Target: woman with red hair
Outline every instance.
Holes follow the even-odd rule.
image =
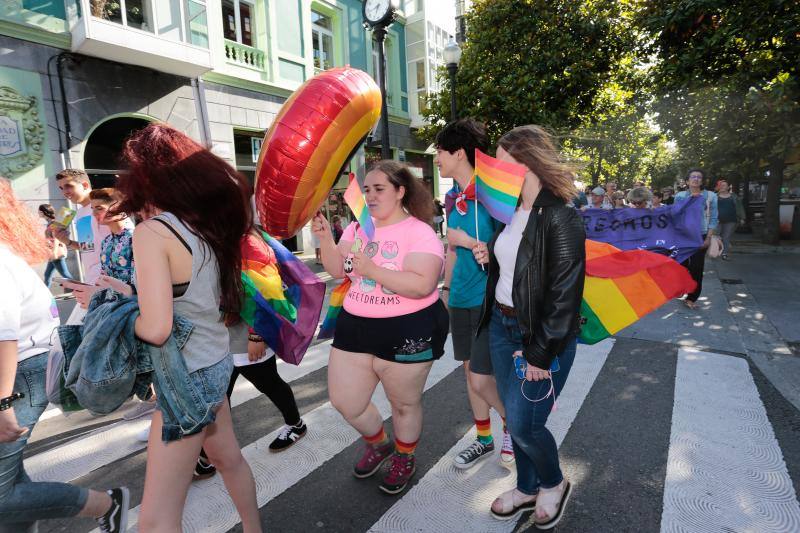
[[[133,253],[136,266],[135,281],[140,312],[135,324],[136,336],[150,344],[161,345],[171,336],[174,313],[187,319],[195,326],[181,350],[191,379],[207,404],[216,405],[216,420],[198,432],[167,443],[162,440],[163,417],[159,408],[154,414],[149,438],[146,476],[139,523],[139,531],[180,531],[184,504],[195,466],[202,446],[218,470],[240,515],[245,533],[261,531],[254,479],[235,437],[226,392],[233,368],[225,317],[239,311],[242,294],[240,241],[252,223],[246,180],[225,162],[184,134],[164,124],[152,124],[130,136],[124,147],[122,158],[129,171],[118,179],[117,187],[123,199],[111,212],[146,213],[147,219],[136,227],[133,237]]]
[[[49,290],[30,266],[47,260],[50,250],[34,217],[16,197],[8,180],[0,177],[0,319],[0,531],[34,531],[36,520],[78,516],[92,516],[98,520],[101,531],[126,531],[129,500],[128,488],[121,487],[103,493],[64,483],[32,482],[24,471],[23,451],[34,426],[48,404],[45,389],[45,377],[52,335],[59,324],[58,312]]]

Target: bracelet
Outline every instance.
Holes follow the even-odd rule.
[[[264,340],[261,336],[254,334],[249,334],[248,336],[248,340],[252,342],[264,342]]]
[[[12,407],[13,402],[17,400],[25,397],[24,393],[18,392],[7,397],[0,399],[0,411],[6,410]]]

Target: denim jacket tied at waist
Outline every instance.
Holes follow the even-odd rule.
[[[190,320],[174,315],[172,334],[162,346],[154,346],[135,337],[134,324],[140,312],[136,296],[125,297],[109,289],[103,289],[92,296],[83,325],[65,325],[58,328],[65,357],[65,386],[75,393],[80,404],[93,413],[107,414],[117,409],[134,393],[141,399],[149,396],[149,384],[153,384],[158,392],[157,401],[163,417],[162,441],[172,441],[196,433],[215,420],[213,406],[204,401],[202,394],[193,383],[180,350],[186,342],[194,327]]]

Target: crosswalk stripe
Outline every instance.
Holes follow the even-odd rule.
[[[780,449],[746,360],[718,354],[680,350],[676,372],[674,404],[661,527],[662,533],[707,530],[710,526],[719,531],[800,531],[800,507]]]
[[[268,452],[268,446],[279,430],[274,431],[243,448],[242,453],[252,469],[256,484],[258,506],[262,507],[356,441],[360,436],[339,414],[330,403],[326,403],[303,415],[303,419],[310,429],[306,437],[293,446],[291,454],[273,454]],[[194,483],[190,487],[185,507],[182,528],[184,532],[226,531],[239,522],[239,517],[228,495],[220,475],[208,480]],[[462,365],[452,357],[452,345],[448,339],[444,356],[434,364],[426,382],[426,391]],[[372,399],[385,421],[391,414],[390,405],[379,385]],[[129,512],[129,531],[138,531],[139,506]]]
[[[411,490],[386,512],[370,529],[370,533],[385,533],[403,531],[460,531],[509,532],[514,530],[517,521],[499,521],[491,517],[489,509],[494,498],[515,486],[516,474],[505,469],[499,463],[499,445],[498,452],[470,470],[464,471],[456,469],[452,463],[453,457],[475,439],[476,433],[474,427],[436,463]],[[601,370],[613,346],[613,341],[609,339],[593,346],[580,345],[564,389],[558,399],[558,407],[549,417],[547,425],[559,446],[563,440]],[[497,443],[502,443],[502,423],[500,417],[492,412],[493,433]]]
[[[136,435],[148,427],[151,421],[147,418],[136,420],[118,422],[63,445],[25,459],[24,464],[27,473],[35,481],[70,482],[95,470],[145,448],[146,444],[137,440]],[[280,374],[286,382],[294,381],[327,365],[330,346],[330,341],[312,346],[299,366],[278,362]],[[262,394],[250,382],[240,376],[235,387],[231,400],[231,406],[235,407]]]

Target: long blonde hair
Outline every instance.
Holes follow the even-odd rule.
[[[539,179],[543,187],[549,190],[556,196],[567,202],[571,201],[579,194],[574,184],[575,172],[573,167],[565,161],[555,144],[551,135],[543,127],[536,125],[526,125],[517,127],[506,133],[499,139],[498,144],[518,162],[528,167]]]
[[[46,261],[49,257],[49,249],[39,222],[32,211],[23,203],[17,199],[9,180],[0,176],[0,244],[5,244],[17,255],[28,263],[32,265]]]

